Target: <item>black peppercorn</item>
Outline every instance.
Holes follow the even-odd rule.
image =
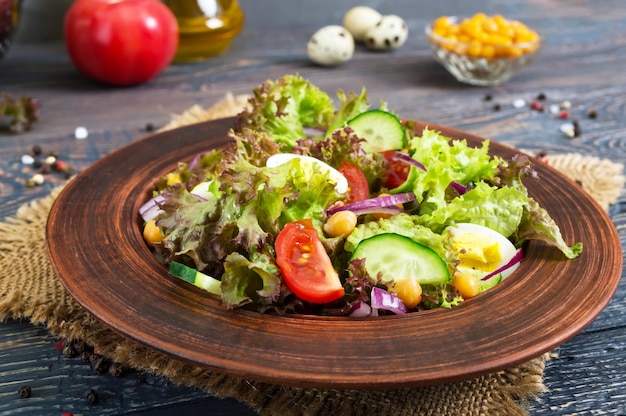
[[[86,401],[90,404],[94,404],[98,402],[98,396],[97,392],[93,389],[91,389],[86,393],[85,397]]]
[[[539,100],[545,100],[546,98],[546,94],[542,92],[541,92],[537,95],[536,99]]]
[[[110,365],[109,370],[109,374],[114,377],[118,377],[122,375],[123,371],[123,367],[122,367],[121,363],[115,362]]]
[[[501,109],[501,105],[499,103],[495,103],[497,104],[494,104],[493,109],[495,111],[500,111]]]
[[[491,101],[492,99],[492,95],[490,94],[486,94],[484,97],[484,101]]]
[[[76,175],[77,171],[76,170],[73,166],[67,164],[63,172],[66,179],[68,179],[75,175]]]
[[[145,131],[150,132],[154,131],[155,130],[155,126],[151,123],[147,123],[145,126]]]
[[[108,371],[109,367],[109,361],[105,358],[99,355],[93,355],[92,360],[92,364],[94,371],[98,374],[103,374]],[[94,357],[96,357],[94,360],[93,356]]]
[[[37,156],[41,155],[42,151],[42,149],[40,145],[34,145],[31,150],[31,152],[33,156]]]
[[[87,351],[83,351],[80,355],[81,361],[84,363],[90,363],[92,354],[91,353]]]
[[[73,358],[79,355],[76,349],[73,344],[68,344],[66,345],[65,345],[62,352],[64,357],[67,358]]]
[[[32,392],[31,387],[27,385],[22,385],[18,390],[18,394],[20,398],[26,398],[30,397]]]
[[[577,137],[581,135],[582,133],[579,122],[577,120],[573,120],[572,122],[573,128],[574,137]]]
[[[595,119],[597,116],[598,115],[597,110],[593,109],[590,109],[587,114],[590,119]]]

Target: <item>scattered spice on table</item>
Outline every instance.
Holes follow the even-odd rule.
[[[89,133],[86,127],[80,126],[75,128],[74,137],[77,139],[82,140],[87,138],[89,134]]]
[[[98,402],[98,398],[99,400],[98,394],[94,389],[90,389],[85,395],[85,398],[88,404],[94,404]]]
[[[20,386],[18,390],[18,394],[20,398],[29,398],[31,395],[32,391],[31,387],[27,385],[22,385],[24,386]]]
[[[45,175],[47,175],[54,171],[62,174],[65,179],[69,179],[77,173],[76,169],[72,165],[61,159],[58,150],[54,149],[45,154],[41,146],[35,144],[28,153],[23,154],[20,160],[23,165],[31,166],[33,170],[33,176],[25,181],[25,187],[32,187],[42,185],[46,179]]]
[[[113,362],[109,367],[109,374],[114,377],[119,377],[122,375],[123,371],[123,367],[121,363],[117,362]]]
[[[517,109],[527,108],[536,112],[543,112],[548,108],[548,113],[561,120],[568,120],[572,118],[573,114],[572,103],[568,100],[564,100],[558,103],[546,104],[542,103],[547,100],[547,95],[543,92],[539,92],[534,99],[529,102],[522,98],[516,98],[510,104]],[[578,137],[583,134],[580,123],[577,119],[573,119],[569,122],[559,125],[559,130],[563,133],[566,138],[573,138]],[[598,116],[598,110],[595,108],[591,108],[586,111],[586,117],[589,119],[596,119]],[[500,111],[502,107],[500,103],[496,103],[491,106],[493,111]],[[491,101],[494,97],[489,93],[483,96],[483,101]]]

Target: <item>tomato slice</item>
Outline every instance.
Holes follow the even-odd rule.
[[[317,233],[310,220],[288,223],[278,235],[275,246],[277,262],[286,285],[296,297],[308,302],[319,304],[328,303],[340,299],[345,293],[337,272],[333,268],[331,261],[322,244]]]
[[[348,198],[346,202],[349,203],[365,200],[369,197],[369,185],[367,179],[361,169],[357,166],[345,160],[338,168],[337,170],[345,176],[348,182]]]
[[[385,158],[389,163],[389,168],[385,174],[384,177],[385,184],[392,189],[398,187],[403,184],[406,180],[410,171],[410,167],[406,164],[396,160],[392,157],[396,150],[381,152]]]

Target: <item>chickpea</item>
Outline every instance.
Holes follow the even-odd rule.
[[[454,276],[453,284],[459,292],[463,298],[470,298],[478,295],[479,291],[479,285],[480,283],[477,277],[466,273],[461,273],[457,272]]]
[[[156,221],[153,220],[146,222],[143,230],[143,234],[144,240],[148,243],[153,245],[161,243],[164,238],[164,236],[160,228],[156,225]]]
[[[401,299],[408,309],[412,309],[416,307],[421,303],[422,299],[422,290],[421,286],[417,280],[413,278],[407,278],[402,280],[397,281],[394,285],[394,290],[399,299]]]
[[[324,225],[324,230],[328,235],[332,237],[347,236],[353,231],[356,226],[357,222],[357,216],[351,211],[346,210],[342,211],[338,211],[329,217]]]

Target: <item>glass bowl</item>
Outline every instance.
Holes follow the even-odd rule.
[[[498,85],[507,81],[522,68],[528,65],[535,59],[541,47],[541,38],[533,31],[527,28],[532,34],[532,41],[514,42],[515,37],[505,38],[501,36],[496,36],[492,43],[487,33],[478,33],[486,37],[480,41],[462,35],[441,35],[441,30],[436,29],[437,20],[431,24],[426,26],[425,32],[436,59],[459,81],[467,84],[483,86]],[[447,16],[449,23],[460,27],[464,22],[477,17],[463,19],[455,16]],[[516,21],[506,21],[515,25],[526,27]]]

